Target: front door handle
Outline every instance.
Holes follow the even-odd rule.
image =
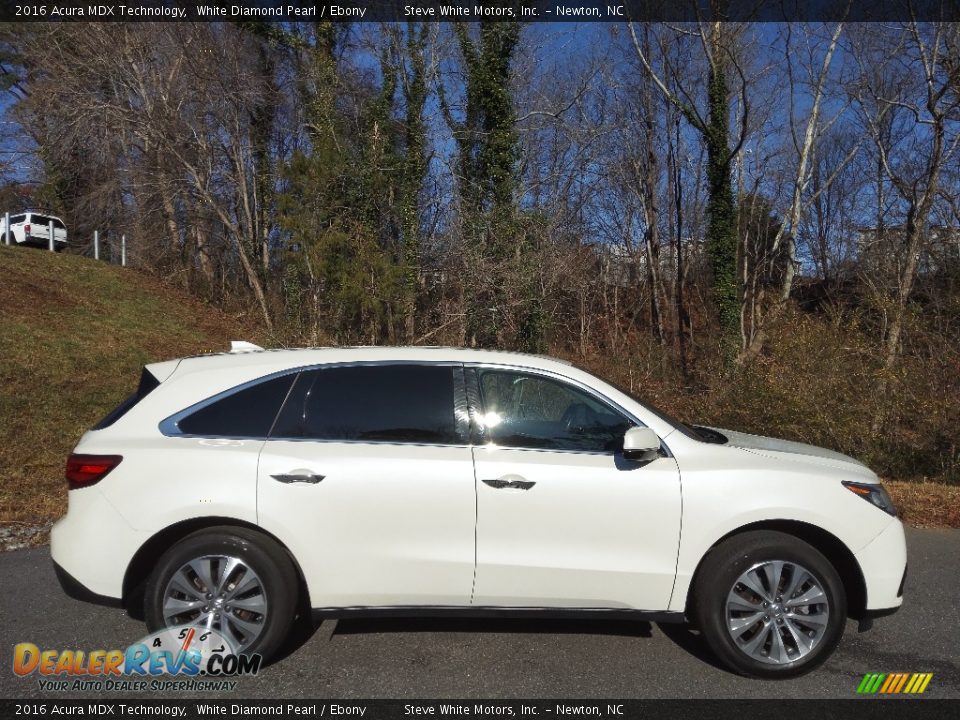
[[[510,474],[496,479],[484,479],[482,482],[496,489],[530,490],[536,483],[533,481],[528,481],[518,475]]]
[[[301,483],[316,484],[324,480],[325,476],[314,473],[308,470],[295,470],[288,473],[276,474],[270,476],[279,482],[286,484]]]

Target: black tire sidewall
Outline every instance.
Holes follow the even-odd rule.
[[[276,542],[261,534],[241,528],[226,527],[197,532],[188,536],[176,544],[161,557],[147,582],[144,604],[145,619],[150,632],[157,632],[165,628],[162,611],[164,589],[171,576],[191,559],[210,554],[232,555],[244,561],[261,579],[267,601],[268,611],[263,631],[251,646],[243,650],[244,654],[261,654],[267,661],[276,652],[289,633],[296,611],[298,585],[296,572],[287,554]]]
[[[707,643],[725,665],[744,675],[772,679],[795,677],[815,669],[827,659],[836,648],[842,636],[846,620],[846,596],[842,582],[834,567],[824,555],[806,542],[785,533],[769,531],[757,531],[734,537],[712,550],[706,559],[695,588],[695,617]],[[821,582],[827,597],[830,615],[824,635],[813,650],[802,659],[782,665],[773,665],[754,660],[741,651],[730,636],[726,626],[726,600],[728,593],[742,573],[753,565],[768,560],[783,560],[798,563],[814,574]]]

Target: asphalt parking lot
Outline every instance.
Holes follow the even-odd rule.
[[[853,698],[860,679],[868,672],[931,672],[934,676],[923,698],[960,698],[960,530],[908,530],[910,566],[905,605],[898,614],[878,621],[870,632],[858,633],[855,623],[849,622],[842,646],[824,666],[809,675],[789,681],[769,682],[744,679],[719,668],[695,635],[680,626],[614,621],[373,619],[327,620],[299,636],[286,657],[252,677],[239,679],[237,688],[222,698],[623,698]],[[144,626],[120,610],[86,604],[67,598],[57,584],[46,547],[0,554],[0,616],[4,653],[0,666],[0,698],[57,698],[57,694],[39,689],[36,675],[20,678],[12,673],[12,648],[17,642],[31,642],[45,649],[122,649],[145,634]],[[114,697],[151,697],[147,694],[118,694]]]

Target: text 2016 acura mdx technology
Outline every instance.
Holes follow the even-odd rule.
[[[66,464],[70,509],[52,530],[52,554],[62,585],[73,596],[139,605],[151,630],[187,625],[215,629],[240,651],[268,656],[279,648],[298,612],[307,607],[340,617],[356,612],[573,613],[692,623],[726,666],[748,675],[776,678],[797,675],[821,664],[838,644],[848,616],[865,620],[900,606],[907,561],[903,527],[875,473],[850,457],[812,446],[678,423],[607,383],[558,359],[502,352],[436,348],[334,348],[266,351],[238,342],[233,352],[148,364],[136,393],[84,436]]]

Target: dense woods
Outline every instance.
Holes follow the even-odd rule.
[[[277,24],[231,23],[18,25],[1,29],[0,56],[5,102],[2,209],[43,206],[58,211],[70,227],[72,252],[87,253],[95,228],[108,246],[125,233],[132,263],[233,314],[273,344],[447,344],[547,352],[572,359],[682,417],[822,444],[856,455],[887,476],[960,482],[960,25],[947,23],[519,25],[507,23]]]

